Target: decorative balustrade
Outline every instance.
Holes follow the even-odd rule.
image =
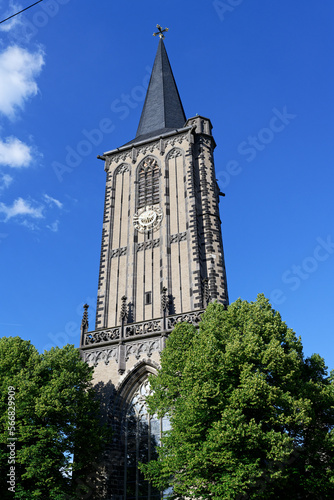
[[[162,321],[163,320],[160,319],[156,320],[152,320],[144,322],[136,323],[135,323],[131,325],[127,325],[125,328],[125,337],[129,337],[147,334],[148,333],[161,332],[163,328],[162,327]]]
[[[183,314],[175,315],[167,317],[167,330],[171,330],[179,323],[185,322],[195,325],[193,326],[198,326],[198,325],[201,320],[201,315],[203,314],[204,310],[199,310],[201,311],[197,311]]]
[[[192,312],[167,316],[165,319],[165,328],[164,325],[164,318],[161,318],[124,325],[124,327],[120,326],[108,329],[103,329],[86,333],[84,336],[84,346],[88,346],[93,344],[97,344],[119,340],[126,340],[134,337],[138,337],[158,333],[169,332],[179,323],[186,322],[198,326],[199,323],[204,310],[200,310]]]
[[[120,334],[121,328],[119,327],[115,327],[117,328],[106,329],[99,331],[85,333],[85,344],[83,345],[97,344],[95,343],[107,342],[118,339],[120,338]]]

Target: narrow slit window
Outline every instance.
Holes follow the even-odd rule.
[[[152,292],[146,292],[145,295],[145,305],[148,305],[152,303]]]

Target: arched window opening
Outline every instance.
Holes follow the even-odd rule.
[[[168,417],[158,419],[156,415],[151,416],[148,412],[146,401],[146,397],[152,393],[149,382],[147,378],[139,387],[132,398],[126,415],[125,456],[125,469],[124,473],[125,491],[125,495],[124,500],[159,500],[165,497],[162,493],[145,480],[143,475],[138,468],[138,462],[146,463],[149,461],[157,458],[157,448],[160,444],[162,433],[170,429],[170,423]]]
[[[138,170],[138,194],[137,207],[138,209],[149,205],[153,205],[159,203],[159,167],[157,161],[153,158],[147,158],[140,166]]]

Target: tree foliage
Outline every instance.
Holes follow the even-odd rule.
[[[106,428],[99,423],[99,407],[92,385],[92,368],[82,361],[78,350],[69,345],[39,354],[32,344],[18,337],[5,337],[0,340],[0,490],[2,499],[48,499],[57,500],[81,498],[85,490],[84,483],[92,465],[98,462],[101,447],[107,433]],[[8,443],[14,442],[8,438],[15,435],[15,492],[8,491],[9,455]],[[15,429],[9,429],[8,420],[9,392],[15,396],[11,398],[10,410],[14,410],[13,401],[15,405]],[[77,486],[82,483],[82,488]]]
[[[236,301],[226,309],[217,303],[210,304],[203,316],[198,330],[187,324],[178,325],[171,334],[161,357],[161,371],[149,380],[154,391],[148,402],[152,414],[170,415],[172,428],[163,438],[158,459],[141,467],[147,478],[162,490],[172,485],[174,498],[219,499],[325,499],[334,498],[334,393],[331,378],[327,376],[324,361],[318,354],[304,360],[301,340],[285,324],[263,295],[259,295],[256,302]]]

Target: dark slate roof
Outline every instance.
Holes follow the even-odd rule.
[[[134,144],[148,138],[160,135],[173,130],[183,128],[186,122],[186,118],[182,104],[172,71],[163,40],[160,40],[146,96],[138,128],[136,138],[126,144]]]

